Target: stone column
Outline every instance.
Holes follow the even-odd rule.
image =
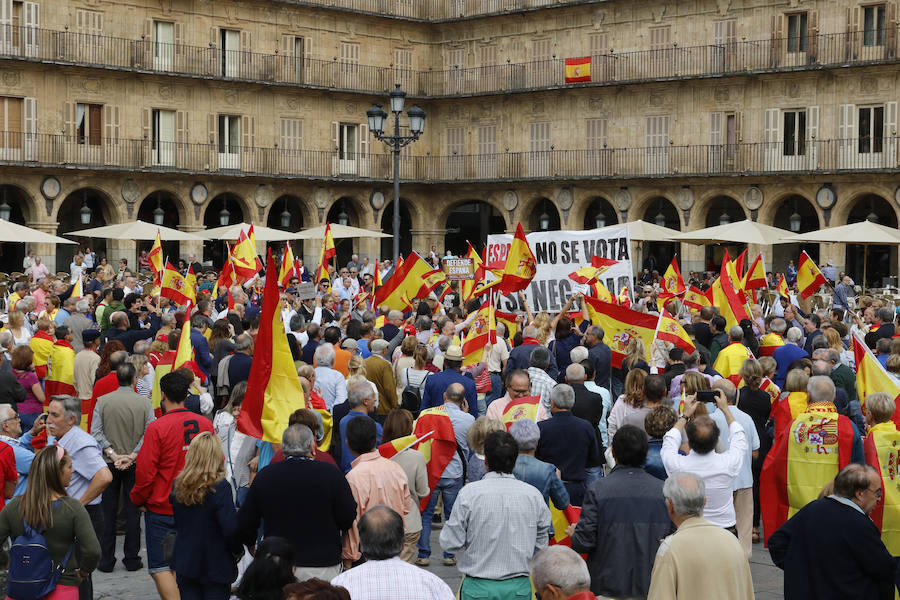
[[[62,268],[58,268],[56,258],[57,254],[56,249],[56,244],[46,243],[42,243],[34,244],[26,243],[26,253],[28,249],[34,250],[36,256],[40,256],[50,272],[55,273],[60,270],[64,270],[68,271],[69,266],[65,264]],[[53,235],[57,235],[58,226],[58,222],[52,221],[45,222],[35,221],[29,221],[25,224],[31,228]]]

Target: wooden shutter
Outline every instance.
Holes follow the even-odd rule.
[[[340,134],[340,122],[332,122],[331,125],[332,148],[334,151],[338,151],[340,144],[339,138]]]
[[[102,130],[103,124],[102,120],[107,111],[104,111],[102,106],[93,104],[87,106],[89,133],[89,145],[100,145],[102,142]]]
[[[710,145],[715,146],[719,146],[723,144],[724,137],[723,136],[723,112],[716,111],[710,114]]]
[[[183,55],[184,51],[185,38],[184,31],[184,23],[176,22],[174,24],[174,49],[176,55]]]
[[[218,115],[214,113],[208,114],[208,144],[216,145],[218,141]]]
[[[861,14],[861,7],[856,6],[848,8],[846,13],[847,19],[846,59],[851,60],[858,59],[860,52],[862,37],[860,30]]]
[[[148,108],[142,108],[141,113],[141,126],[143,139],[148,141],[152,140],[152,109]]]
[[[242,145],[245,149],[249,149],[255,147],[255,117],[246,115],[241,118],[241,125]]]
[[[819,140],[819,106],[811,106],[807,108],[807,117],[806,121],[807,129],[807,138],[810,140]]]
[[[897,134],[897,119],[898,103],[894,101],[885,103],[883,136],[886,140],[895,137]]]
[[[219,28],[214,26],[210,27],[210,28],[210,39],[209,43],[210,43],[212,47],[219,47]]]
[[[784,34],[784,22],[785,18],[783,14],[777,14],[772,16],[771,25],[771,29],[772,33],[770,49],[770,66],[778,66],[781,64],[783,55],[786,49],[786,40]]]
[[[773,149],[780,141],[780,121],[781,113],[780,109],[774,108],[765,110],[765,140],[768,150]]]
[[[36,98],[31,97],[27,97],[23,99],[24,117],[24,142],[25,160],[37,160],[37,130],[38,132],[37,117]]]
[[[189,115],[187,111],[176,111],[176,142],[181,145],[188,144],[189,142]]]
[[[75,136],[75,108],[74,103],[68,102],[64,102],[64,134],[68,136]]]
[[[24,21],[25,51],[28,56],[37,56],[39,51],[40,39],[40,3],[27,1],[23,3]]]
[[[810,10],[807,14],[807,62],[811,64],[817,62],[818,58],[818,54],[819,18],[818,11]]]
[[[842,146],[852,145],[856,134],[856,104],[844,104],[838,106],[838,137]]]
[[[885,52],[887,58],[895,58],[897,53],[897,17],[896,2],[891,1],[885,3]]]
[[[367,124],[360,124],[358,130],[358,136],[359,158],[367,158],[369,151],[369,133]]]
[[[252,36],[250,31],[240,31],[240,40],[241,48],[240,46],[242,64],[248,67],[252,64]],[[246,70],[242,75],[248,76]]]

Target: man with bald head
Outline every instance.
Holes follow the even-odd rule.
[[[660,456],[669,476],[684,472],[694,473],[704,480],[708,500],[703,515],[710,522],[737,534],[733,493],[735,481],[747,460],[748,448],[747,434],[744,427],[735,419],[724,389],[720,386],[716,391],[716,409],[721,412],[728,432],[729,448],[723,453],[717,453],[715,449],[720,439],[720,428],[710,416],[693,416],[699,403],[694,394],[685,398],[684,415],[677,420],[675,426],[665,434]],[[677,453],[685,431],[691,452],[685,456]],[[734,391],[733,385],[728,390]]]
[[[531,365],[531,355],[534,350],[541,346],[537,338],[537,328],[532,325],[528,325],[523,330],[523,339],[522,344],[512,349],[508,358],[505,373],[508,374],[518,369],[527,370]],[[555,380],[559,372],[555,356],[555,353],[550,353],[550,360],[549,365],[545,370],[550,377]]]
[[[760,445],[759,435],[751,417],[736,406],[737,390],[732,381],[720,379],[713,384],[712,388],[724,394],[734,420],[742,426],[747,438],[747,445],[740,471],[734,480],[732,487],[738,537],[745,554],[750,558],[752,551],[753,491],[753,482],[752,463],[758,456]],[[717,408],[708,411],[709,415],[716,424],[720,432],[719,440],[726,449],[730,447],[731,439],[730,431],[723,412]],[[713,404],[707,404],[709,409]]]
[[[575,396],[575,403],[571,410],[574,416],[588,421],[592,426],[596,435],[597,443],[602,455],[604,449],[600,429],[600,424],[604,419],[604,399],[609,399],[609,391],[603,387],[600,394],[588,390],[585,385],[586,376],[584,366],[578,363],[572,363],[566,369],[566,383],[573,389]],[[588,477],[586,481],[586,486],[590,486],[593,481],[599,478],[602,467],[600,465],[588,468]]]
[[[148,309],[150,312],[150,327],[141,329],[129,329],[129,317],[125,312],[117,311],[110,315],[110,326],[107,332],[107,340],[117,340],[121,342],[125,348],[127,352],[132,353],[135,341],[154,338],[160,326],[160,322],[154,306],[150,305]]]

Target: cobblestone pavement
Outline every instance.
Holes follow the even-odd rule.
[[[119,544],[119,560],[113,573],[108,574],[95,572],[93,576],[94,582],[95,600],[154,600],[158,598],[152,579],[145,569],[137,572],[127,572],[121,564],[121,552],[122,536],[118,538]],[[760,545],[754,545],[754,554],[750,562],[756,598],[760,600],[774,600],[782,597],[783,573],[772,564],[767,551]],[[461,576],[455,567],[446,567],[441,564],[438,536],[440,529],[431,532],[433,559],[428,569],[443,579],[455,592],[460,584]],[[146,561],[142,538],[142,555]]]

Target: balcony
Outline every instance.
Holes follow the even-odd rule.
[[[545,90],[567,87],[592,87],[688,79],[898,63],[896,41],[890,39],[888,44],[867,46],[862,32],[809,36],[803,52],[787,52],[787,39],[780,39],[594,55],[592,59],[591,82],[565,84],[564,58],[483,67],[417,71],[390,67],[353,64],[295,56],[226,50],[211,46],[198,47],[22,27],[17,35],[6,35],[7,40],[20,40],[20,44],[2,43],[3,31],[11,26],[0,26],[0,58],[211,79],[382,95],[400,81],[411,97],[447,98]]]
[[[726,145],[669,146],[650,148],[609,148],[597,150],[558,150],[535,152],[508,152],[484,155],[426,156],[401,157],[401,178],[412,183],[504,181],[595,180],[697,176],[730,176],[895,171],[898,165],[898,137],[889,137],[862,146],[859,139],[841,140],[807,140],[803,145],[776,143],[745,143]],[[392,176],[392,156],[388,154],[351,154],[339,156],[335,151],[287,150],[277,148],[231,146],[224,148],[214,144],[187,144],[130,139],[104,139],[95,144],[85,143],[85,139],[65,135],[10,132],[5,136],[0,132],[8,147],[0,149],[0,165],[48,168],[68,168],[188,174],[218,176],[246,176],[333,180],[389,180]],[[863,147],[878,152],[858,152]]]

